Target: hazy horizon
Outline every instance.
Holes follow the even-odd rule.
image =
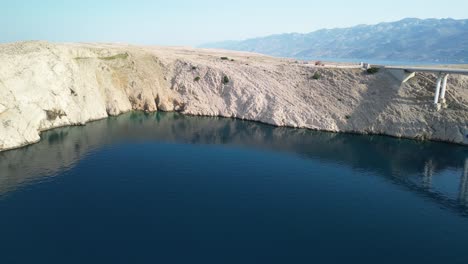
[[[218,42],[240,41],[243,41],[251,39],[261,38],[278,35],[297,34],[308,34],[313,33],[317,31],[324,30],[328,30],[341,29],[352,28],[360,26],[369,26],[376,25],[384,23],[392,23],[400,21],[407,19],[414,19],[427,20],[434,19],[441,20],[445,19],[450,20],[448,19],[459,20],[468,20],[468,18],[453,18],[449,17],[445,18],[424,18],[410,17],[407,17],[396,20],[388,21],[383,21],[375,23],[368,23],[351,25],[347,26],[335,27],[321,28],[305,32],[283,32],[273,33],[269,35],[256,36],[251,38],[237,39],[231,39],[219,40]],[[217,41],[212,42],[216,44]],[[200,43],[203,44],[208,44],[206,43]]]
[[[121,0],[114,1],[106,0],[96,3],[90,0],[78,1],[65,1],[47,0],[38,2],[29,0],[15,2],[0,0],[2,5],[0,12],[0,23],[5,26],[0,28],[0,43],[33,40],[41,40],[57,42],[116,42],[147,45],[194,46],[206,43],[230,40],[240,40],[284,33],[307,33],[322,29],[350,27],[363,24],[374,24],[397,21],[406,18],[437,18],[467,19],[465,10],[468,9],[468,1],[449,0],[440,5],[433,1],[413,1],[409,3],[401,0],[377,4],[373,1],[367,0],[350,3],[345,1],[331,0],[319,4],[303,0],[295,0],[284,2],[260,0],[255,2],[242,0],[233,3],[222,3],[212,0],[203,0],[196,2],[181,0],[169,2],[138,0],[131,3]]]

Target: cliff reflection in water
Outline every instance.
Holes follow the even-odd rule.
[[[21,149],[0,153],[0,196],[27,184],[50,179],[62,173],[99,148],[115,144],[138,141],[158,141],[194,144],[214,144],[263,149],[268,151],[287,152],[308,159],[317,160],[368,172],[386,178],[399,186],[424,197],[447,208],[453,209],[464,215],[468,213],[468,151],[466,147],[441,143],[424,143],[378,136],[365,136],[325,133],[299,129],[279,128],[252,122],[220,118],[191,117],[172,113],[145,114],[141,113],[129,113],[124,115],[92,123],[82,127],[70,127],[57,129],[43,133],[41,142]],[[459,176],[446,179],[457,190],[443,189],[448,183],[438,184],[436,180],[449,170]]]

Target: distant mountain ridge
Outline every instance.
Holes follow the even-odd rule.
[[[362,25],[346,28],[324,29],[305,34],[294,33],[274,35],[240,41],[228,41],[205,44],[200,47],[206,48],[217,48],[241,51],[247,51],[282,57],[289,57],[303,59],[343,59],[428,62],[441,63],[468,63],[468,19],[461,20],[449,19],[427,19],[408,18],[395,22],[387,22],[374,25]]]

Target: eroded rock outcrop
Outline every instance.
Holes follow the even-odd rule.
[[[223,51],[96,44],[54,44],[43,42],[26,42],[0,45],[0,151],[23,146],[40,140],[40,132],[51,128],[69,125],[82,125],[87,122],[134,110],[155,111],[177,111],[185,114],[232,117],[258,121],[275,125],[307,128],[327,131],[384,134],[393,136],[446,141],[468,145],[468,77],[452,76],[449,80],[448,107],[438,112],[433,110],[431,103],[435,77],[431,75],[420,75],[403,85],[386,72],[370,75],[359,69],[337,69],[316,67],[297,63],[291,60],[268,57],[254,54]],[[313,78],[316,72],[320,73],[320,79]]]

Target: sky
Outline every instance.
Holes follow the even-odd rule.
[[[12,42],[30,40],[44,40],[56,42],[114,42],[149,45],[194,46],[210,42],[228,40],[238,40],[275,34],[295,32],[305,33],[324,28],[346,27],[362,24],[396,21],[406,17],[429,18],[450,18],[461,19],[468,18],[468,0],[395,0],[387,1],[365,0],[324,0],[320,1],[306,0],[234,0],[230,1],[214,0],[169,0],[165,1],[151,0],[13,0],[0,0],[0,42]]]

